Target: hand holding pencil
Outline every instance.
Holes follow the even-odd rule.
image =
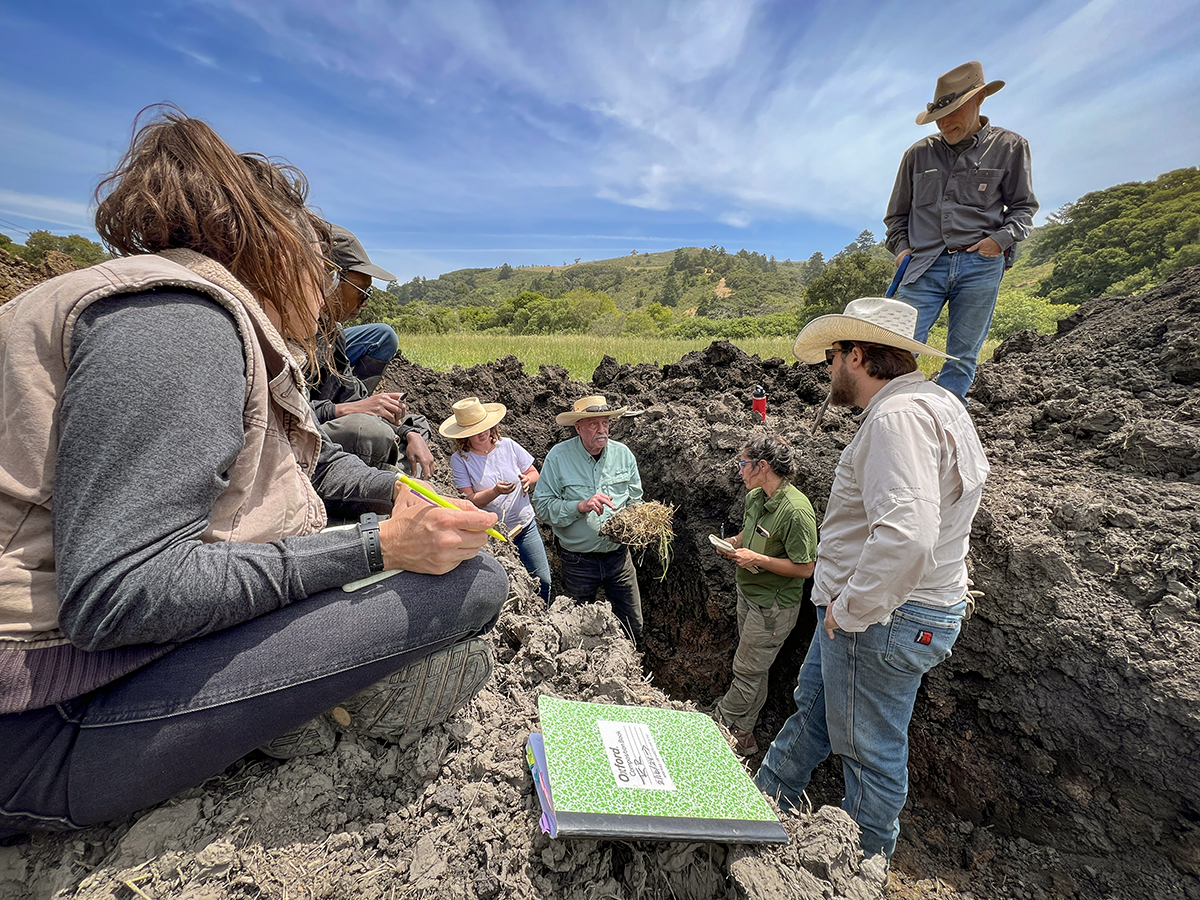
[[[425,484],[401,474],[394,495],[394,505],[391,517],[380,523],[380,535],[386,568],[429,574],[445,574],[467,559],[474,557],[479,549],[486,544],[490,534],[501,537],[493,527],[498,519],[492,513],[478,509],[466,501],[453,501],[442,497]]]

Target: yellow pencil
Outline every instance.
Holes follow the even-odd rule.
[[[458,509],[460,508],[431,489],[417,482],[404,474],[400,474],[399,479],[401,483],[422,497],[439,506],[451,509]],[[485,533],[501,541],[508,540],[499,531],[493,528],[488,528]]]

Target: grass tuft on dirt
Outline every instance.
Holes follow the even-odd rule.
[[[661,561],[663,572],[661,578],[665,578],[669,563],[674,535],[672,520],[675,509],[674,505],[652,501],[619,509],[599,530],[601,535],[636,550],[652,549]]]

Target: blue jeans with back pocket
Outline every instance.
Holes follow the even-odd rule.
[[[832,641],[822,627],[823,610],[818,611],[818,625],[799,675],[795,696],[797,711],[786,722],[766,754],[754,781],[765,792],[777,798],[783,808],[802,808],[800,796],[807,787],[814,769],[832,752],[842,757],[845,788],[843,807],[860,826],[862,850],[867,857],[883,852],[891,858],[899,832],[899,815],[907,796],[908,729],[917,692],[923,675],[948,657],[960,631],[965,602],[945,609],[908,602],[895,610],[889,623],[874,624],[859,634],[837,630]]]

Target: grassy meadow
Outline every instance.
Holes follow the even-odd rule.
[[[441,334],[405,334],[401,336],[401,349],[406,359],[437,371],[447,371],[456,365],[464,367],[489,362],[508,355],[516,355],[532,375],[542,363],[566,367],[575,381],[588,382],[606,352],[622,364],[653,363],[659,365],[676,362],[687,353],[710,346],[711,338],[684,340],[641,336],[601,337],[593,335],[507,335],[461,332]],[[762,358],[779,357],[792,362],[792,337],[736,339],[732,342],[745,352]],[[921,357],[921,368],[931,374],[941,365],[935,357]],[[945,329],[935,328],[930,340],[932,345],[944,347]],[[984,348],[984,358],[988,358],[997,342],[989,341]]]

